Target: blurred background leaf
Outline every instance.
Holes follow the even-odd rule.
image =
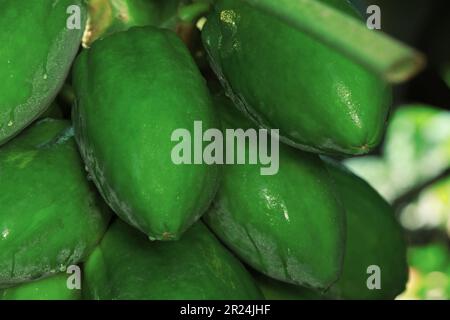
[[[429,245],[418,247],[411,247],[408,251],[410,267],[410,278],[407,289],[398,299],[449,299],[450,295],[450,256],[447,245],[440,243],[435,243]]]
[[[398,108],[392,117],[388,128],[384,145],[382,149],[382,157],[371,156],[348,159],[345,164],[368,181],[391,203],[415,187],[441,175],[450,167],[450,112],[422,105],[409,105]]]

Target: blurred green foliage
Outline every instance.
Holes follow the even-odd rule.
[[[370,182],[388,201],[393,201],[416,186],[440,174],[450,167],[450,112],[422,105],[410,105],[400,107],[393,115],[388,128],[382,157],[371,156],[349,159],[346,163],[350,168]]]
[[[445,179],[436,183],[422,191],[418,197],[418,199],[406,205],[402,211],[400,216],[402,225],[406,228],[410,230],[430,229],[437,228],[450,235],[450,178]]]
[[[409,262],[411,270],[410,275],[410,279],[407,290],[398,298],[403,299],[450,299],[450,256],[448,248],[446,244],[439,243],[435,243],[426,246],[418,247],[413,247],[409,249]]]

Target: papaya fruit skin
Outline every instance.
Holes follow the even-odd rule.
[[[99,300],[137,300],[146,299],[150,300],[211,299],[215,300],[228,299],[241,299],[245,300],[262,299],[263,297],[250,275],[236,258],[228,252],[201,222],[194,224],[183,236],[180,240],[168,242],[155,241],[151,242],[143,235],[120,220],[116,220],[111,226],[99,246],[89,258],[85,266],[85,275],[83,289],[84,298]]]
[[[88,181],[68,122],[61,120],[45,119],[39,121],[1,148],[0,155],[0,247],[0,288],[12,286],[62,271],[68,266],[79,262],[93,249],[105,231],[110,216],[106,206]]]
[[[117,33],[94,43],[91,49],[85,51],[77,58],[74,74],[74,88],[78,98],[72,112],[76,136],[82,156],[93,179],[106,201],[121,218],[148,235],[151,239],[166,240],[176,239],[203,214],[208,207],[216,191],[220,172],[218,166],[198,165],[175,165],[171,158],[172,148],[177,144],[171,141],[171,134],[178,128],[192,129],[195,120],[201,120],[204,130],[216,127],[217,118],[205,83],[183,43],[173,32],[152,27],[135,27],[123,32]]]
[[[5,44],[0,52],[0,59],[4,64],[0,71],[0,76],[2,83],[0,94],[0,146],[16,135],[46,110],[63,84],[73,60],[79,48],[86,18],[86,13],[84,2],[80,0],[61,0],[56,2],[52,0],[30,1],[25,5],[19,1],[5,0],[0,3],[0,12],[2,12],[0,41]],[[78,5],[81,10],[81,29],[67,30],[66,21],[70,16],[66,11],[70,5]]]
[[[405,240],[400,226],[396,220],[391,206],[366,182],[352,173],[344,167],[330,159],[324,158],[331,175],[335,181],[342,201],[346,209],[347,229],[346,250],[343,269],[341,277],[330,289],[326,296],[341,299],[393,299],[404,291],[408,277],[408,271]],[[367,274],[367,268],[372,265],[379,266],[381,271],[381,290],[368,290],[367,281],[371,273]]]
[[[253,276],[258,286],[262,292],[266,300],[323,300],[324,298],[321,294],[314,291],[310,289],[276,280],[255,272]]]
[[[0,290],[0,300],[77,300],[81,299],[81,290],[72,290],[67,288],[67,281],[68,275],[63,273],[55,275],[42,279],[22,284],[18,286]]]
[[[292,28],[277,19],[255,9],[241,1],[233,0],[220,0],[215,3],[214,9],[202,31],[202,38],[210,59],[210,64],[239,109],[261,127],[270,128],[279,128],[282,141],[307,151],[334,154],[364,154],[379,144],[383,134],[391,100],[391,88],[371,73],[323,44]],[[322,0],[350,15],[359,17],[351,4],[342,0]]]
[[[315,154],[308,154],[280,144],[279,157],[279,172],[271,176],[260,175],[260,165],[226,165],[218,193],[210,209],[204,217],[205,221],[214,232],[240,259],[260,272],[278,280],[323,290],[329,287],[339,276],[342,265],[345,231],[345,218],[343,209],[340,204],[330,176],[321,160]],[[223,122],[222,128],[245,128],[252,125],[242,116],[224,96],[218,96],[215,101]],[[246,145],[246,155],[252,146]]]

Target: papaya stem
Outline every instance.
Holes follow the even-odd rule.
[[[191,4],[180,7],[178,12],[178,16],[180,20],[184,22],[193,23],[203,15],[207,13],[208,12],[210,8],[210,4],[207,2],[197,2]]]
[[[333,8],[316,0],[240,0],[246,2],[257,9],[276,16],[286,23],[311,36],[365,67],[369,70],[377,74],[390,83],[401,83],[411,78],[425,67],[425,58],[421,53],[383,33],[368,29],[364,23]]]
[[[390,203],[397,213],[400,213],[403,208],[409,203],[417,198],[424,190],[438,182],[446,179],[450,178],[450,168],[436,176],[426,181],[403,194]]]

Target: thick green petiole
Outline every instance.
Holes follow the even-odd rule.
[[[189,5],[179,7],[178,16],[181,21],[186,22],[194,22],[203,15],[207,13],[210,8],[210,4],[208,2],[204,2],[200,1],[202,2],[196,2]]]
[[[425,58],[421,53],[382,33],[369,30],[365,25],[353,18],[346,15],[327,5],[315,0],[276,0],[242,0],[259,9],[277,16],[289,24],[303,32],[323,42],[377,74],[390,83],[401,83],[411,78],[425,66]]]

